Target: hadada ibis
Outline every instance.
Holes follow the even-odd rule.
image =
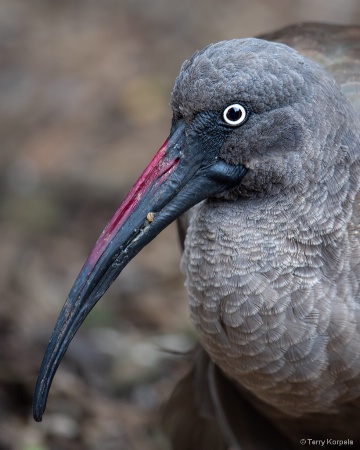
[[[61,312],[42,364],[35,392],[34,418],[41,421],[53,377],[70,342],[87,315],[131,259],[165,227],[187,211],[182,268],[185,274],[192,321],[198,332],[200,344],[194,355],[194,369],[176,388],[164,413],[164,425],[176,449],[277,449],[302,448],[316,445],[332,448],[336,445],[360,446],[360,50],[360,27],[306,24],[291,27],[259,39],[237,39],[209,45],[183,64],[171,95],[173,115],[170,135],[138,180],[101,235],[81,271]]]

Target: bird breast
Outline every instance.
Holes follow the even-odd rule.
[[[340,227],[334,215],[331,220],[325,213],[316,233],[302,225],[305,215],[305,201],[292,199],[291,204],[274,204],[265,200],[257,202],[241,200],[237,201],[209,200],[197,206],[193,211],[186,239],[182,265],[185,273],[192,319],[205,349],[226,374],[251,392],[259,399],[287,414],[300,415],[311,412],[331,411],[360,394],[359,309],[358,302],[354,300],[357,294],[357,284],[350,281],[352,269],[343,253],[343,245],[349,246],[349,234],[346,226]],[[328,238],[328,244],[324,245],[325,234]]]

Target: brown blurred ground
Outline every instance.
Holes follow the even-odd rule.
[[[173,81],[183,60],[208,43],[229,38],[255,35],[296,21],[317,20],[356,24],[360,17],[360,2],[356,0],[281,0],[245,1],[87,0],[0,0],[0,172],[1,215],[0,286],[0,449],[38,450],[45,449],[135,450],[168,448],[157,427],[159,406],[188,366],[182,359],[163,354],[158,347],[180,350],[190,348],[195,337],[188,320],[187,303],[179,266],[180,256],[174,226],[167,229],[132,262],[90,316],[73,342],[54,381],[43,423],[35,424],[30,413],[33,389],[41,359],[58,313],[75,278],[98,235],[142,169],[167,136],[171,117],[168,102]]]

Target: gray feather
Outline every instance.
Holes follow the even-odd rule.
[[[224,448],[219,436],[235,448],[301,448],[300,439],[360,439],[357,423],[360,417],[360,304],[359,300],[360,256],[360,127],[358,115],[360,111],[360,27],[345,27],[304,24],[262,37],[294,46],[308,58],[285,45],[257,39],[225,41],[207,47],[185,62],[173,90],[171,104],[175,116],[190,121],[201,111],[220,111],[232,102],[239,101],[249,106],[253,112],[252,121],[231,135],[222,148],[221,158],[232,164],[244,164],[249,170],[240,187],[205,201],[193,208],[180,227],[183,239],[186,235],[182,267],[185,273],[192,320],[199,333],[201,344],[210,359],[197,365],[173,398],[170,417],[174,416],[181,389],[202,393],[191,406],[192,415],[196,411],[203,418],[202,429],[211,424],[213,447],[190,446],[173,448]],[[254,422],[262,430],[254,433]]]

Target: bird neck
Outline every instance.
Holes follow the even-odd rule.
[[[358,379],[360,371],[360,356],[357,348],[360,335],[356,324],[360,322],[359,306],[354,300],[358,294],[356,283],[351,282],[353,269],[360,263],[360,256],[353,255],[351,262],[343,254],[349,252],[355,236],[349,224],[354,216],[353,207],[358,187],[342,184],[333,192],[325,190],[325,182],[300,195],[277,197],[276,202],[269,199],[228,201],[213,200],[204,202],[194,210],[186,241],[183,261],[192,319],[199,333],[202,344],[222,370],[263,401],[290,415],[300,415],[312,412],[331,411],[341,402],[350,399],[347,384],[351,379],[354,386],[351,395],[360,395],[360,383]],[[297,408],[293,409],[295,396]]]

